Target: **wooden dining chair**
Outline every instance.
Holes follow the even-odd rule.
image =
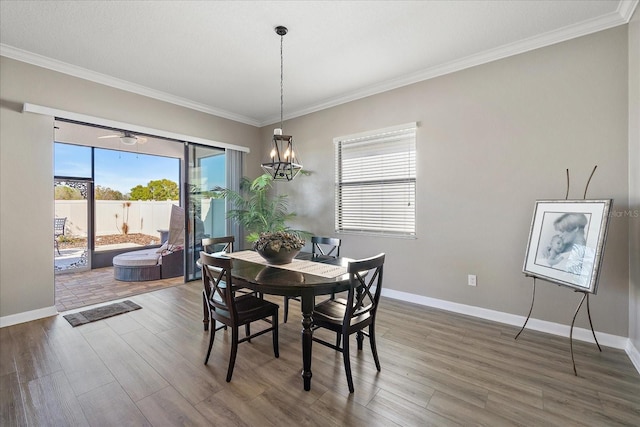
[[[334,258],[338,258],[340,253],[341,239],[337,238],[327,237],[312,236],[311,240],[312,246],[312,257],[327,256]],[[289,297],[285,296],[283,304],[284,308],[284,323],[286,323],[288,319],[288,312],[289,300],[301,301],[298,297]]]
[[[235,236],[226,236],[222,237],[202,238],[202,247],[205,252],[210,254],[214,252],[233,252],[233,248],[235,241]]]
[[[203,238],[201,242],[203,250],[209,254],[216,252],[233,252],[233,246],[235,242],[235,236],[222,236],[224,237]],[[207,302],[203,293],[203,318],[204,330],[207,331],[209,327],[208,306]]]
[[[342,353],[349,390],[352,394],[354,390],[350,361],[349,336],[357,332],[357,340],[358,350],[362,350],[363,336],[368,336],[375,364],[377,371],[381,370],[375,342],[375,318],[382,288],[383,267],[386,254],[382,253],[374,257],[350,262],[348,266],[348,273],[350,277],[350,285],[346,300],[342,298],[329,299],[315,306],[313,314],[313,329],[325,328],[336,333],[336,345],[314,336],[312,340]]]
[[[340,256],[341,239],[337,238],[313,236],[311,240],[312,244],[312,255],[317,256],[321,255],[326,256],[330,256],[336,258]]]
[[[202,266],[203,292],[209,312],[209,316],[212,321],[217,321],[227,326],[232,332],[231,349],[226,379],[227,383],[231,381],[237,353],[238,344],[248,341],[265,333],[272,332],[273,349],[275,357],[279,358],[278,339],[278,305],[250,294],[236,295],[231,276],[232,259],[210,255],[203,251],[200,254],[200,261]],[[255,321],[262,320],[270,317],[270,327],[253,334],[250,333],[250,324]],[[208,364],[216,332],[215,323],[210,329],[210,337],[208,349],[204,364]],[[239,327],[244,325],[246,330],[246,336],[239,339]]]

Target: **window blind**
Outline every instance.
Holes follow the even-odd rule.
[[[401,236],[415,236],[416,152],[416,124],[410,124],[351,137],[335,138],[336,199],[335,204],[336,231]]]

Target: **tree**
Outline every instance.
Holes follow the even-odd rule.
[[[55,200],[82,200],[83,198],[79,190],[65,185],[59,185],[55,187],[54,196]]]
[[[125,198],[123,194],[119,191],[112,189],[108,187],[104,187],[99,185],[95,189],[95,200],[124,200]]]
[[[176,183],[168,179],[162,179],[160,180],[151,180],[146,186],[138,185],[131,189],[130,198],[132,200],[179,200],[179,189]]]
[[[130,194],[130,199],[133,200],[149,200],[151,199],[149,189],[148,187],[140,185],[136,185],[138,186],[132,188]]]

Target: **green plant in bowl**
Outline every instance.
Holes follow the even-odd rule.
[[[258,239],[254,243],[253,248],[270,264],[283,264],[290,263],[293,259],[300,251],[306,242],[295,233],[280,231],[273,232],[261,233]]]

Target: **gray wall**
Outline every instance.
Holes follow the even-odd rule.
[[[384,251],[389,255],[384,284],[390,289],[525,316],[530,302],[531,282],[520,273],[535,199],[565,197],[565,168],[572,170],[572,197],[580,198],[591,168],[599,165],[590,187],[589,198],[615,198],[615,211],[628,211],[629,177],[628,158],[628,87],[627,26],[617,28],[451,74],[285,122],[285,131],[294,135],[305,167],[315,173],[286,184],[278,184],[278,191],[290,193],[299,226],[319,234],[334,235],[333,137],[414,121],[418,121],[418,239],[392,239],[343,235],[345,256],[362,257]],[[53,265],[48,242],[53,230],[51,118],[20,113],[21,103],[27,102],[250,147],[253,153],[247,157],[247,175],[258,175],[260,159],[265,156],[272,126],[257,129],[10,60],[1,57],[0,94],[1,220],[0,317],[53,305]],[[629,218],[612,218],[599,293],[592,300],[592,313],[597,331],[628,337],[629,315]],[[551,284],[540,284],[533,317],[568,325],[577,301],[577,294]],[[466,286],[466,274],[478,274],[478,287]],[[576,325],[587,327],[584,312]]]
[[[630,310],[630,326],[629,337],[637,352],[640,352],[640,76],[640,10],[637,8],[629,25],[629,113],[630,123],[629,128],[630,204],[631,212],[635,215],[630,218]],[[640,366],[640,359],[636,361],[636,366]]]
[[[589,187],[588,198],[613,198],[615,211],[628,210],[628,104],[627,26],[620,27],[433,79],[287,121],[284,125],[285,133],[293,135],[304,166],[314,174],[277,187],[290,194],[300,227],[318,234],[334,235],[334,137],[415,121],[419,122],[417,137],[418,163],[417,240],[342,235],[344,256],[363,257],[386,251],[385,285],[393,290],[524,316],[530,305],[532,281],[521,273],[535,199],[565,198],[566,169],[570,168],[572,183],[570,198],[582,198],[585,184],[595,164],[599,167]],[[628,337],[629,315],[629,219],[615,216],[611,221],[599,291],[591,301],[591,312],[597,331]],[[569,325],[579,297],[569,289],[540,281],[533,314],[535,318]],[[467,274],[477,274],[478,286],[474,288],[467,285]],[[588,328],[585,310],[575,325]],[[272,127],[263,128],[263,139],[267,139]]]
[[[258,162],[258,130],[253,127],[101,85],[6,58],[0,56],[0,302],[0,317],[52,307],[54,303],[54,278],[52,245],[53,227],[53,118],[41,115],[21,112],[22,104],[26,102],[171,132],[250,147],[252,153],[247,156],[247,163]]]

